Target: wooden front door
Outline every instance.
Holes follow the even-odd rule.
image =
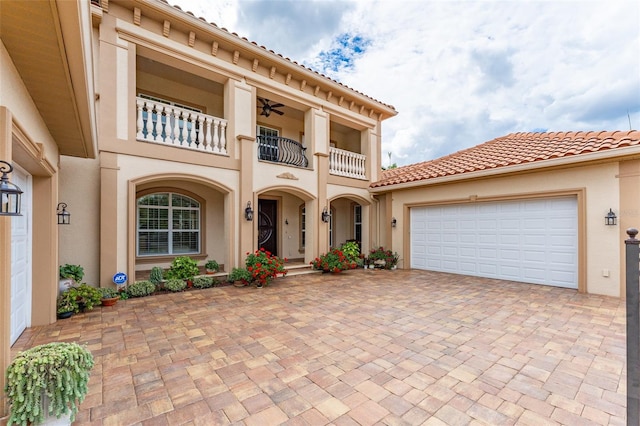
[[[260,199],[258,202],[258,249],[263,247],[274,255],[278,255],[277,248],[277,200],[264,200]]]

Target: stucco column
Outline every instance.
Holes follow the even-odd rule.
[[[329,250],[329,223],[322,221],[322,213],[325,207],[330,214],[330,204],[327,198],[327,189],[329,170],[329,155],[322,153],[316,153],[318,174],[318,186],[317,190],[318,196],[318,202],[316,205],[315,215],[317,227],[317,244],[315,248],[316,255],[328,252]]]
[[[640,227],[640,200],[638,188],[640,188],[640,160],[627,160],[619,163],[619,197],[620,202],[618,215],[619,219],[618,227],[619,231],[620,251],[620,276],[624,277],[626,273],[626,263],[624,260],[625,245],[624,240],[628,238],[626,230],[630,228],[636,228]],[[626,298],[626,288],[623,278],[620,282],[620,288],[619,293],[621,298]]]
[[[99,287],[108,286],[112,281],[113,274],[118,271],[117,257],[118,253],[117,229],[118,231],[118,209],[117,176],[118,170],[116,154],[108,153],[100,153],[100,264]],[[135,281],[135,271],[128,270],[129,282]]]
[[[235,264],[238,266],[244,266],[245,253],[254,251],[256,243],[255,233],[257,221],[257,200],[254,194],[253,187],[253,162],[257,155],[257,149],[254,137],[240,135],[237,137],[240,154],[240,182],[238,214],[238,219],[240,235],[239,248]],[[245,220],[245,210],[247,206],[247,202],[251,202],[251,207],[254,212],[254,217],[252,221]]]
[[[4,389],[6,382],[4,373],[10,362],[10,334],[11,306],[10,302],[11,298],[11,217],[4,217],[0,216],[0,369],[0,416],[7,414],[8,409],[5,398]],[[0,159],[10,162],[12,160],[11,141],[11,125],[12,119],[10,111],[6,108],[0,106]]]
[[[58,181],[59,173],[49,177],[40,177],[34,176],[32,182],[33,199],[32,220],[33,229],[32,234],[34,240],[32,247],[32,298],[31,326],[37,326],[51,324],[56,321],[56,304],[58,292],[59,262],[59,249],[58,245],[59,239],[56,210],[58,198]]]

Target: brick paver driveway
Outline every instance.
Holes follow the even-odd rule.
[[[570,290],[420,271],[355,271],[334,275],[320,275],[279,278],[265,289],[225,287],[122,301],[114,308],[100,308],[47,327],[30,329],[20,339],[13,350],[54,340],[87,342],[96,359],[88,395],[78,416],[78,424],[114,425],[141,424],[351,425],[482,424],[570,424],[625,424],[625,305],[618,299],[580,294]]]

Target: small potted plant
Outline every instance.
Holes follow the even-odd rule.
[[[7,424],[15,424],[22,425],[43,423],[45,417],[56,418],[67,417],[70,425],[78,411],[78,406],[84,399],[88,392],[88,384],[90,371],[94,365],[94,359],[88,349],[75,343],[55,342],[34,347],[18,354],[6,370],[6,383],[5,390],[7,399],[10,406],[10,415]]]
[[[212,259],[208,260],[205,264],[206,273],[209,274],[213,274],[219,271],[220,267],[217,261]]]
[[[396,266],[399,260],[399,257],[397,253],[382,247],[379,247],[371,250],[368,257],[370,264],[374,264],[376,268],[385,269],[395,269]]]
[[[84,276],[84,270],[82,266],[78,265],[65,264],[59,267],[59,295],[66,290],[81,283]]]
[[[75,311],[76,313],[87,310],[91,310],[102,302],[102,295],[98,289],[84,283],[76,287],[72,287],[62,293],[61,297],[65,298],[74,302],[76,306]]]
[[[243,268],[233,268],[231,272],[227,277],[227,281],[234,284],[234,286],[239,287],[245,286],[249,284],[252,279],[252,275],[247,269]]]
[[[75,298],[70,296],[70,293],[64,293],[59,295],[57,299],[57,319],[65,319],[71,317],[75,313],[78,308],[77,302]]]
[[[107,287],[102,287],[98,289],[100,292],[102,297],[101,301],[103,306],[112,306],[116,304],[119,298],[118,292],[115,288]]]

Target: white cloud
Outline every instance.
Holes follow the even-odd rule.
[[[392,152],[392,162],[406,164],[435,158],[512,132],[527,131],[629,130],[628,110],[635,130],[640,127],[640,3],[636,1],[463,1],[355,1],[227,0],[220,2],[205,0],[172,0],[188,10],[297,62],[306,64],[348,86],[395,107],[400,115],[383,123],[383,162],[388,162],[387,152]],[[368,43],[363,54],[353,56],[349,67],[322,69],[327,52],[347,54],[335,50],[338,38],[346,35],[363,37]]]

